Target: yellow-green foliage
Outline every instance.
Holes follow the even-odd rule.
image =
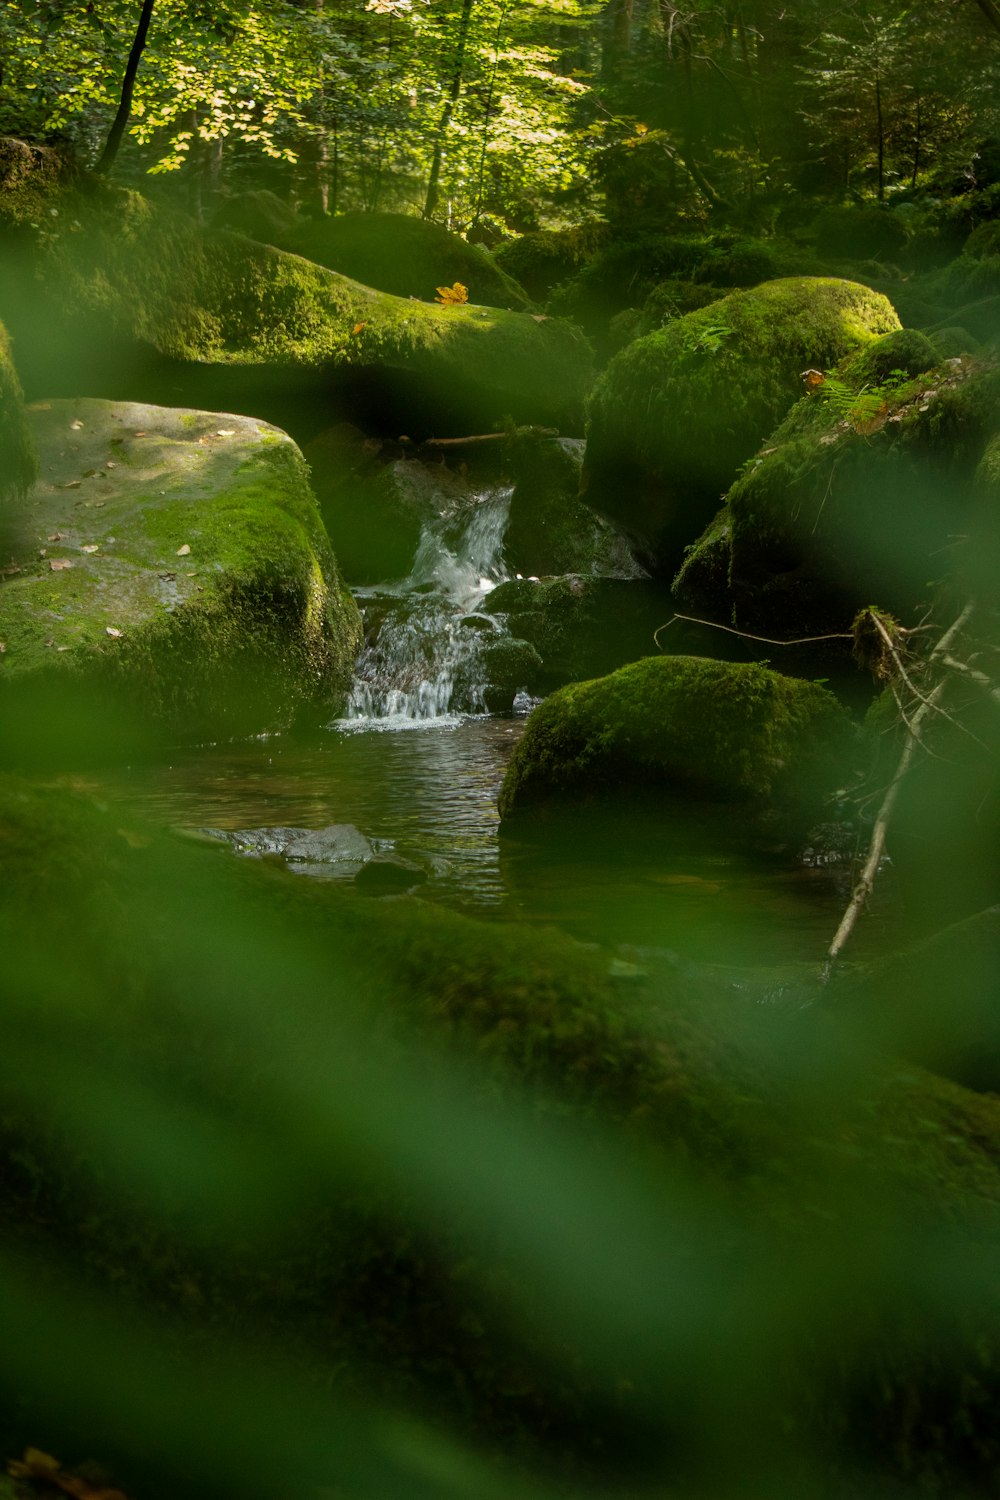
[[[105,182],[86,181],[81,188],[50,192],[37,229],[19,232],[8,252],[6,291],[0,288],[0,313],[14,300],[30,299],[69,322],[90,315],[89,329],[102,326],[179,360],[217,363],[300,366],[326,371],[338,367],[372,366],[406,370],[446,394],[482,391],[483,419],[523,414],[546,420],[580,420],[581,403],[589,385],[589,351],[582,334],[560,321],[473,305],[444,307],[382,293],[302,258],[224,231],[203,230],[189,218]],[[0,192],[0,237],[13,219]]]
[[[631,344],[615,357],[596,385],[591,399],[587,454],[588,499],[655,537],[670,528],[681,510],[691,538],[716,507],[720,493],[801,393],[801,373],[806,367],[829,368],[851,350],[900,325],[887,299],[861,285],[831,278],[780,278],[727,296]]]
[[[24,418],[22,393],[11,355],[10,343],[4,328],[0,324],[0,501],[23,496],[36,477],[37,462],[29,431]]]
[[[535,709],[510,762],[499,799],[501,818],[506,820],[543,802],[558,803],[583,796],[606,800],[656,792],[670,796],[697,796],[712,801],[757,802],[798,796],[808,788],[832,787],[838,774],[837,757],[849,744],[848,719],[831,694],[820,685],[782,676],[762,666],[717,662],[697,656],[646,658],[598,680],[568,685]]]

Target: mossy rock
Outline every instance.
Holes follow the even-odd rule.
[[[0,505],[23,497],[37,475],[37,459],[29,428],[23,412],[23,395],[14,364],[9,339],[5,330],[0,323]],[[0,548],[7,527],[0,522]]]
[[[298,715],[328,713],[344,698],[360,641],[360,617],[339,576],[298,449],[283,432],[239,416],[82,400],[45,403],[29,412],[40,456],[41,478],[19,510],[18,568],[0,586],[0,688],[9,715],[21,701],[47,687],[53,702],[106,695],[175,733],[199,736],[259,732],[288,725]]]
[[[626,537],[605,518],[598,515],[578,499],[584,444],[580,440],[556,438],[528,431],[513,437],[507,445],[506,457],[514,479],[504,550],[509,570],[528,576],[574,574],[631,579],[648,576]]]
[[[596,385],[591,398],[583,493],[585,500],[648,539],[666,572],[676,569],[683,548],[706,524],[738,470],[801,394],[804,368],[829,369],[850,351],[899,326],[889,301],[861,285],[829,278],[792,278],[773,281],[726,297],[630,345],[613,360]]]
[[[908,1066],[874,1061],[815,1011],[778,1025],[762,1006],[724,1005],[695,979],[623,979],[606,953],[530,925],[470,921],[409,899],[367,904],[214,846],[178,839],[95,797],[0,779],[0,945],[4,954],[0,1238],[10,1296],[0,1429],[6,1453],[43,1440],[58,1455],[95,1454],[134,1495],[254,1490],[263,1471],[297,1494],[322,1481],[349,1495],[439,1491],[442,1471],[456,1500],[524,1493],[526,1466],[568,1491],[611,1493],[626,1470],[637,1493],[688,1487],[744,1494],[749,1479],[790,1494],[989,1493],[1000,1479],[995,1264],[1000,1234],[1000,1104]]]
[[[22,351],[31,350],[30,367],[22,361],[21,378],[36,394],[97,394],[123,386],[131,396],[180,389],[190,405],[270,413],[278,402],[298,423],[309,401],[328,417],[332,401],[365,403],[372,418],[419,437],[421,430],[488,430],[506,417],[580,427],[582,401],[590,382],[588,347],[578,331],[554,319],[469,304],[449,307],[388,295],[292,254],[222,231],[203,230],[191,219],[101,180],[87,179],[77,186],[34,185],[31,191],[44,206],[34,220],[22,216],[26,189],[0,196],[0,256],[4,268],[0,307]]]
[[[443,225],[413,216],[375,213],[350,213],[304,224],[283,242],[285,246],[310,260],[381,291],[434,303],[437,288],[458,282],[467,288],[469,300],[478,305],[524,311],[530,304],[528,296],[512,275],[500,268],[488,252],[446,229]]]
[[[554,287],[570,277],[606,245],[611,232],[608,224],[602,220],[590,220],[569,229],[532,231],[504,242],[495,250],[494,257],[498,266],[521,285],[531,297],[540,302],[544,300]]]
[[[821,210],[810,226],[810,231],[816,242],[818,252],[831,257],[849,257],[853,259],[893,260],[901,254],[907,239],[905,222],[890,209],[871,205],[831,205]]]
[[[776,803],[787,815],[832,790],[846,767],[841,759],[851,743],[850,721],[830,692],[815,683],[784,677],[762,666],[719,662],[700,657],[674,656],[640,660],[604,678],[564,687],[533,712],[509,765],[498,802],[502,822],[535,815],[538,809],[588,798],[601,802],[655,796],[757,807]]]
[[[555,577],[512,579],[501,584],[488,596],[489,613],[503,615],[513,635],[530,640],[540,656],[539,670],[527,683],[532,692],[549,692],[567,683],[602,676],[649,653],[654,647],[653,633],[670,617],[671,606],[661,587],[650,582],[570,574]]]
[[[233,231],[254,240],[288,249],[293,248],[292,239],[304,225],[291,206],[266,188],[231,194],[225,198],[211,218],[211,228]]]
[[[729,584],[731,549],[731,516],[727,504],[722,506],[699,538],[686,549],[683,562],[672,583],[672,592],[683,609],[723,622],[730,620],[732,608]]]
[[[730,586],[734,620],[740,627],[781,638],[847,630],[856,612],[873,602],[910,623],[929,595],[951,537],[967,530],[973,515],[972,479],[987,442],[1000,421],[1000,379],[988,363],[957,358],[880,389],[863,380],[864,362],[842,366],[842,380],[829,397],[824,386],[794,408],[762,453],[729,490]]]

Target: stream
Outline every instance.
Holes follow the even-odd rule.
[[[507,575],[502,554],[510,491],[490,488],[462,514],[447,513],[425,521],[409,576],[356,591],[366,624],[366,641],[344,716],[309,738],[279,736],[179,750],[167,765],[136,767],[102,784],[146,814],[180,827],[230,830],[355,824],[381,851],[419,860],[430,876],[419,895],[473,914],[555,924],[578,938],[632,955],[675,953],[689,961],[743,966],[818,962],[835,930],[844,898],[846,871],[818,860],[811,865],[786,854],[720,852],[705,836],[669,840],[641,814],[600,818],[586,812],[546,845],[499,839],[496,793],[533,701],[520,693],[507,713],[488,714],[490,655],[505,638],[505,622],[489,613],[490,591]]]

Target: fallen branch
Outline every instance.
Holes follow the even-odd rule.
[[[781,640],[760,636],[715,622],[696,618],[675,612],[673,617],[655,630],[653,637],[655,644],[660,648],[659,635],[677,620],[684,621],[733,634],[742,638],[777,646],[785,646],[839,639],[853,639],[852,631]]]
[[[826,956],[821,978],[823,984],[828,983],[837,960],[851,935],[861,912],[872,892],[884,852],[887,833],[900,788],[908,772],[921,737],[924,721],[936,710],[938,701],[947,687],[947,679],[943,677],[926,696],[920,698],[920,704],[911,719],[906,720],[906,738],[900,758],[875,820],[864,866]],[[944,661],[955,638],[967,623],[974,607],[970,602],[929,653],[928,664],[939,658]]]

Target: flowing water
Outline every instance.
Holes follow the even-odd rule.
[[[368,629],[373,615],[377,624],[360,658],[344,718],[337,726],[341,731],[406,729],[432,723],[458,725],[463,715],[487,712],[488,656],[483,643],[504,633],[503,625],[486,611],[490,591],[506,577],[502,554],[511,490],[503,487],[480,496],[477,503],[452,516],[438,515],[424,522],[411,573],[404,579],[357,592]]]
[[[722,848],[709,837],[677,838],[675,829],[645,813],[600,821],[586,813],[548,842],[499,839],[496,799],[507,761],[524,727],[524,713],[486,716],[490,646],[504,635],[503,622],[489,614],[489,593],[505,575],[502,547],[510,492],[485,491],[476,504],[427,521],[408,577],[359,591],[368,637],[344,717],[310,740],[280,737],[180,751],[169,765],[132,771],[116,787],[146,811],[177,825],[228,830],[282,826],[319,829],[334,823],[352,823],[378,846],[420,860],[431,873],[421,896],[480,914],[554,923],[578,937],[636,957],[669,951],[700,962],[749,965],[818,961],[834,931],[847,877],[844,868],[805,867],[788,853],[753,854]]]

